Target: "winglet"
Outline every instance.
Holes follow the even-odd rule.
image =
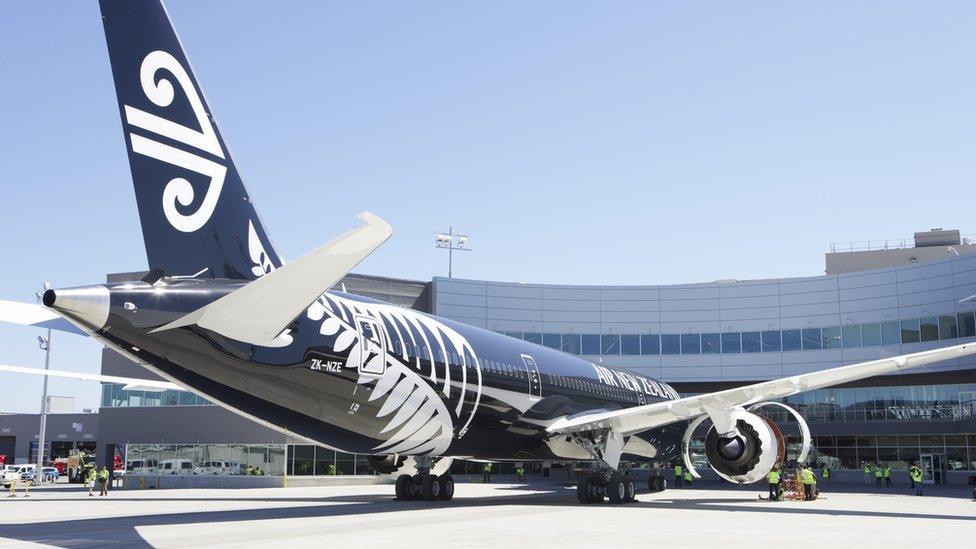
[[[263,346],[277,347],[289,344],[292,338],[283,333],[288,325],[322,294],[330,288],[392,235],[392,228],[386,221],[365,210],[358,216],[364,223],[305,255],[271,272],[212,303],[153,331],[156,332],[194,324],[236,340]]]

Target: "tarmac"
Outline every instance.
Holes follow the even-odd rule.
[[[89,497],[86,490],[66,485],[31,490],[31,498],[0,498],[0,547],[84,547],[127,546],[184,547],[317,546],[360,549],[375,547],[526,547],[539,548],[696,547],[720,549],[770,547],[880,548],[973,547],[976,542],[976,503],[971,498],[971,487],[929,487],[925,496],[915,497],[907,486],[880,490],[852,484],[832,487],[816,501],[767,502],[757,499],[764,486],[736,487],[718,484],[640,494],[636,503],[621,505],[579,505],[572,486],[540,482],[527,485],[458,483],[453,502],[394,501],[391,485],[242,489],[115,490],[105,497]]]

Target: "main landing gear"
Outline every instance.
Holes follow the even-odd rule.
[[[449,473],[436,475],[426,472],[413,475],[402,474],[397,478],[395,486],[396,499],[404,501],[415,500],[440,501],[448,501],[453,498],[455,486],[453,478]]]
[[[591,473],[578,481],[577,487],[577,496],[580,503],[602,503],[605,497],[613,504],[630,503],[636,501],[636,482],[633,476],[608,469]]]

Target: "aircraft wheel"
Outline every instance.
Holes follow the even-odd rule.
[[[425,474],[422,480],[422,491],[423,499],[430,501],[434,501],[440,499],[440,484],[437,477],[435,475]]]
[[[633,477],[629,475],[624,477],[625,493],[625,502],[636,502],[636,484]]]
[[[411,476],[405,474],[399,476],[396,480],[395,489],[396,499],[404,501],[414,499],[413,495],[412,484],[413,480]]]
[[[590,476],[585,477],[580,479],[577,484],[577,493],[578,501],[585,504],[590,503],[594,503],[597,501],[595,496],[596,488],[595,484]]]
[[[626,502],[626,487],[623,476],[618,473],[613,473],[607,485],[607,492],[608,498],[611,504],[618,504]]]
[[[439,499],[441,500],[448,501],[452,499],[454,494],[455,485],[452,475],[445,473],[438,478],[438,483],[440,486],[440,492]]]

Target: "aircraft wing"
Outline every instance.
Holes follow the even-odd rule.
[[[5,365],[0,365],[0,372],[6,372],[67,378],[83,380],[125,384],[124,390],[148,390],[152,391],[175,390],[184,390],[186,389],[174,383],[168,382],[125,377],[52,370]]]
[[[287,326],[318,298],[391,236],[393,230],[386,221],[369,212],[363,212],[358,216],[364,223],[303,256],[268,273],[214,302],[155,330],[160,331],[195,324],[236,340],[264,346],[281,346],[290,342],[290,338],[280,337]]]
[[[53,311],[36,304],[0,300],[0,322],[5,322],[22,325],[68,332],[84,336],[89,335]]]
[[[773,380],[722,391],[612,411],[586,412],[560,418],[546,428],[552,434],[579,432],[608,428],[613,428],[625,436],[721,410],[746,406],[768,400],[781,398],[802,392],[831,386],[874,376],[887,374],[976,353],[976,343],[968,343],[954,346],[887,358]]]

